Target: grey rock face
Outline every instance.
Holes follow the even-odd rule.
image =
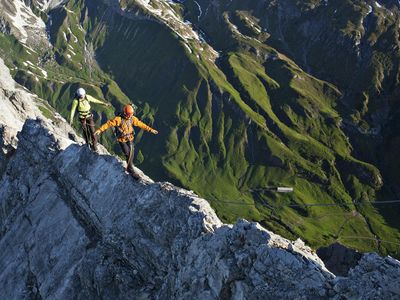
[[[347,298],[348,299],[398,299],[400,296],[400,262],[390,257],[383,258],[374,253],[364,255],[356,267],[350,271],[347,278],[337,277],[334,281],[333,290],[337,293],[334,298],[339,299]]]
[[[35,280],[40,286],[39,290],[42,297],[89,296],[122,297],[122,293],[133,292],[146,295],[167,290],[168,283],[175,277],[176,269],[183,257],[182,253],[195,238],[214,229],[221,224],[207,202],[185,191],[181,191],[168,184],[139,184],[132,181],[131,177],[125,174],[119,162],[111,156],[98,156],[83,147],[72,144],[60,152],[61,144],[42,126],[49,125],[42,121],[28,121],[19,137],[18,149],[12,159],[1,184],[2,208],[0,247],[7,253],[12,254],[14,259],[5,256],[1,257],[2,272],[0,277],[2,298],[12,298],[17,291],[33,293],[25,282]],[[17,267],[22,273],[13,273]],[[100,183],[95,189],[92,182]],[[114,183],[112,189],[108,182]],[[28,279],[24,274],[30,274]]]
[[[26,92],[17,89],[8,69],[4,64],[4,63],[0,58],[0,96],[1,102],[0,117],[0,176],[2,175],[6,167],[10,157],[16,149],[17,142],[16,135],[18,131],[22,129],[23,122],[28,116],[35,117],[35,112],[31,109],[35,106],[31,103],[32,99],[28,96]],[[36,115],[41,115],[38,111]]]
[[[242,220],[239,220],[235,226],[223,226],[219,228],[211,235],[207,235],[195,241],[189,249],[187,262],[179,273],[176,287],[179,292],[179,298],[187,299],[193,297],[197,299],[208,298],[237,299],[295,298],[301,295],[310,299],[326,295],[326,284],[333,276],[324,268],[322,263],[311,250],[300,241],[292,243],[264,229],[260,225]]]
[[[3,174],[9,159],[16,149],[18,141],[17,134],[22,128],[26,119],[39,117],[44,118],[39,108],[41,106],[46,106],[46,104],[36,97],[17,85],[12,78],[8,69],[0,58],[0,102],[1,106],[0,113],[0,176]],[[75,135],[77,143],[83,141],[77,137],[71,128],[58,113],[54,112],[54,118],[52,128],[56,128],[61,131],[63,136],[69,135],[73,137]]]

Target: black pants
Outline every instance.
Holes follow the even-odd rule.
[[[134,148],[133,141],[129,141],[125,142],[119,142],[121,148],[126,158],[127,164],[127,169],[129,173],[134,174],[135,172],[133,166]]]
[[[94,122],[93,115],[89,115],[91,116],[81,118],[79,119],[80,121],[86,143],[90,146],[92,150],[97,150],[97,139],[95,133],[94,135],[95,130],[95,126]],[[92,143],[90,143],[89,136],[91,139]]]

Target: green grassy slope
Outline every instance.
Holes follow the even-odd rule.
[[[396,145],[391,140],[396,135],[394,127],[384,123],[391,119],[390,111],[397,111],[398,70],[399,60],[396,21],[399,11],[396,7],[387,8],[377,6],[374,1],[342,1],[325,3],[321,1],[292,1],[268,2],[259,1],[221,1],[219,6],[200,0],[203,14],[193,5],[185,5],[187,17],[206,34],[207,38],[222,52],[235,54],[229,56],[228,63],[223,59],[221,65],[239,90],[252,102],[257,111],[265,111],[271,119],[268,123],[275,128],[273,132],[287,144],[289,149],[312,162],[311,166],[325,175],[317,179],[326,186],[315,199],[329,199],[326,194],[333,196],[334,201],[351,201],[396,199],[398,182],[395,168],[396,160],[385,145]],[[385,242],[372,244],[386,253],[386,247],[395,253],[399,224],[394,215],[400,211],[397,205],[384,205],[375,209],[356,206],[355,211],[362,212],[361,221],[357,223],[354,217],[347,221],[345,209],[334,218],[344,220],[338,225],[342,236],[347,236],[346,243],[361,246],[372,236],[356,239],[362,235],[350,235],[344,231],[363,227],[370,234],[379,236]],[[260,68],[253,63],[243,63],[243,52],[249,54],[265,68],[265,75],[278,83],[279,89],[260,74]],[[304,172],[295,167],[295,175],[306,176],[308,184],[316,179],[308,170]],[[303,145],[297,141],[292,141],[293,135],[284,126],[300,134],[306,139]],[[273,116],[269,112],[268,101],[261,102],[268,99],[271,104]],[[318,189],[313,185],[307,196]],[[334,85],[320,80],[316,76],[334,83]],[[301,68],[314,75],[304,74]],[[290,217],[281,219],[288,222]],[[299,231],[307,231],[307,226]],[[262,84],[267,87],[264,93]],[[334,151],[326,151],[326,147]]]

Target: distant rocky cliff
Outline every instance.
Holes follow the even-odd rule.
[[[258,224],[240,220],[234,225],[222,224],[208,203],[191,192],[166,183],[156,183],[144,176],[142,181],[136,182],[124,172],[120,161],[103,150],[101,155],[90,152],[63,119],[56,114],[51,120],[43,116],[43,103],[15,85],[2,62],[0,62],[0,164],[1,175],[0,188],[0,299],[206,299],[327,298],[383,298],[394,299],[400,297],[400,262],[390,257],[382,258],[375,254],[365,254],[346,277],[337,277],[327,270],[316,254],[300,240],[292,242],[264,229]]]

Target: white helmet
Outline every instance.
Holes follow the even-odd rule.
[[[82,88],[78,88],[77,93],[76,91],[77,97],[81,98],[85,96],[86,95],[86,91]]]

